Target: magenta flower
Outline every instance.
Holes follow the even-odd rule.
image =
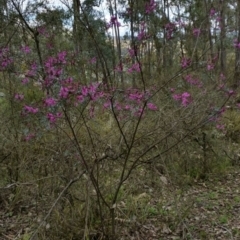
[[[240,49],[240,41],[239,43],[237,39],[234,39],[233,44],[234,47],[238,49]]]
[[[223,80],[227,79],[226,78],[226,77],[222,72],[220,75],[220,79]]]
[[[181,61],[181,66],[182,68],[186,68],[190,66],[191,64],[191,59],[189,58],[183,57]]]
[[[90,63],[93,64],[95,64],[97,60],[96,57],[94,57],[90,59]]]
[[[81,104],[84,100],[84,96],[82,95],[78,95],[77,98],[77,102],[78,100]]]
[[[156,8],[157,6],[157,2],[156,4],[155,0],[150,0],[150,2],[147,2],[145,6],[145,12],[148,14],[152,13]]]
[[[122,110],[122,108],[121,104],[117,102],[115,105],[115,107],[118,111]]]
[[[54,98],[50,97],[51,98],[46,98],[44,101],[45,106],[50,107],[52,107],[56,105],[56,100]]]
[[[5,59],[1,62],[1,66],[3,70],[4,69],[8,67],[8,65],[9,65],[13,62],[9,59]]]
[[[132,65],[128,70],[129,73],[136,72],[140,72],[141,71],[139,63],[136,63]]]
[[[182,98],[181,94],[174,94],[173,97],[174,100],[178,101],[182,99]]]
[[[173,93],[175,92],[175,88],[170,88],[170,92]]]
[[[21,49],[21,51],[27,54],[31,52],[31,50],[29,46],[23,46]]]
[[[130,57],[134,57],[135,55],[135,50],[131,48],[127,50],[129,51],[128,52],[130,56]]]
[[[143,115],[143,113],[144,109],[140,107],[141,108],[137,108],[139,109],[133,114],[137,117],[138,117],[142,115]]]
[[[106,23],[106,28],[107,30],[111,28],[112,27],[110,23]]]
[[[22,94],[15,94],[14,99],[15,97],[15,99],[20,101],[24,99],[24,95]]]
[[[223,90],[225,86],[225,84],[219,84],[217,89],[219,90]]]
[[[62,115],[62,113],[59,113],[59,112],[55,114],[51,113],[47,113],[47,118],[50,122],[52,124],[56,122],[58,118],[60,118]]]
[[[127,104],[124,108],[126,110],[131,110],[131,106]]]
[[[105,102],[103,105],[104,109],[106,109],[110,108],[111,104],[111,102],[109,101]]]
[[[220,23],[222,19],[219,15],[216,19],[217,20],[215,21]]]
[[[47,41],[46,46],[48,49],[53,49],[54,48],[54,44],[52,42],[48,42]]]
[[[188,76],[187,74],[184,78],[186,81],[187,82],[192,85],[194,85],[200,88],[203,86],[202,82],[197,79],[193,78],[190,74]]]
[[[140,29],[137,37],[139,41],[146,39],[148,37],[145,29],[146,27],[146,25],[144,21],[140,23]]]
[[[210,63],[207,65],[207,70],[209,71],[214,69],[214,64]]]
[[[41,26],[37,28],[38,33],[45,36],[49,36],[46,34],[46,28],[43,26]]]
[[[56,115],[57,119],[58,118],[62,117],[62,113],[61,112],[57,112]]]
[[[61,87],[60,90],[59,94],[60,98],[66,99],[68,97],[69,93],[69,89],[66,87]]]
[[[225,125],[223,124],[217,124],[216,127],[218,130],[224,130],[225,129]]]
[[[61,51],[63,52],[59,52],[57,57],[58,61],[58,63],[66,64],[66,59],[65,58],[67,54],[67,52],[65,51]]]
[[[219,115],[224,115],[222,114],[226,111],[226,107],[222,107],[218,112]]]
[[[47,113],[47,118],[51,123],[55,123],[56,121],[56,116],[55,115],[51,113]]]
[[[27,78],[24,78],[21,82],[23,85],[27,84],[29,81],[30,80],[26,77]]]
[[[178,22],[175,23],[177,23],[179,27],[186,27],[186,23],[180,19],[176,21]]]
[[[199,37],[200,33],[201,33],[201,29],[197,28],[194,28],[193,30],[193,34],[195,37]]]
[[[83,86],[81,90],[83,96],[87,96],[89,92],[88,88],[85,86]]]
[[[192,101],[192,99],[190,94],[191,93],[185,92],[181,95],[182,97],[181,102],[184,107],[188,106]]]
[[[234,90],[231,90],[231,89],[227,91],[227,95],[230,96],[234,95],[235,94]]]
[[[210,17],[213,17],[215,15],[216,11],[214,8],[211,8],[210,11]]]
[[[89,87],[89,94],[90,92],[91,96],[94,96],[96,94],[97,90],[97,89],[99,85],[98,83],[92,83]]]
[[[176,24],[174,23],[168,22],[170,23],[165,24],[166,36],[166,37],[168,40],[172,38],[173,33],[176,29]]]
[[[144,29],[141,29],[140,32],[139,32],[137,37],[139,41],[140,41],[146,38],[146,33]]]
[[[28,114],[29,113],[31,113],[36,114],[39,110],[40,109],[29,106],[25,105],[24,108],[24,112]]]
[[[10,55],[9,48],[7,47],[3,48],[0,48],[0,71],[3,70],[5,70],[12,62],[13,64],[13,60],[10,58],[9,53]]]
[[[147,106],[150,110],[156,111],[158,109],[156,105],[152,103],[148,103]]]
[[[181,102],[181,104],[185,107],[189,105],[192,101],[192,98],[190,93],[186,92],[185,92],[181,94],[174,94],[173,97],[174,100]]]
[[[142,93],[135,92],[137,93],[130,93],[128,97],[129,97],[130,100],[137,101],[138,102],[142,100],[144,96]]]
[[[119,27],[121,26],[120,22],[118,22],[117,17],[113,16],[111,16],[110,21],[107,25],[107,29],[114,26]]]

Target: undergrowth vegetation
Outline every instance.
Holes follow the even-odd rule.
[[[113,8],[111,1],[107,1],[111,15],[110,22],[97,22],[90,10],[93,6],[87,1],[77,11],[77,6],[69,7],[68,14],[74,17],[72,31],[66,30],[61,36],[58,30],[64,28],[58,19],[63,12],[56,10],[52,23],[39,9],[43,6],[39,3],[29,3],[32,13],[41,24],[32,26],[17,1],[13,0],[6,5],[13,12],[12,21],[16,21],[14,31],[21,36],[19,47],[9,33],[5,33],[6,40],[0,49],[0,87],[2,95],[0,99],[0,203],[7,220],[17,216],[14,227],[23,229],[17,237],[24,240],[45,239],[130,239],[131,234],[149,221],[158,221],[161,229],[168,233],[178,228],[180,223],[186,218],[194,202],[190,197],[187,201],[183,200],[183,191],[189,188],[197,182],[206,181],[212,176],[222,176],[240,163],[239,143],[240,123],[240,107],[238,101],[239,90],[234,79],[238,68],[231,69],[233,52],[239,52],[238,41],[228,48],[230,58],[225,58],[228,69],[220,64],[219,45],[224,33],[214,35],[206,36],[203,25],[206,21],[215,25],[219,22],[217,7],[208,6],[204,17],[197,11],[196,27],[192,28],[190,20],[185,23],[168,18],[162,23],[159,17],[162,10],[160,2],[148,1],[135,6],[133,2],[123,17],[130,25],[131,36],[122,39],[119,30],[118,7],[126,8],[122,1]],[[131,14],[133,10],[146,20],[139,19]],[[113,35],[108,35],[106,30],[112,29]],[[220,221],[227,222],[226,217],[222,216]],[[0,228],[0,232],[6,236],[6,232]],[[157,33],[157,26],[162,30]],[[22,28],[17,27],[18,21]],[[63,19],[69,19],[64,14]],[[171,198],[171,208],[168,204]],[[227,42],[233,41],[230,37]],[[215,41],[208,39],[214,37]]]

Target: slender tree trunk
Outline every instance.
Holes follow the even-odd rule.
[[[80,28],[78,19],[80,16],[80,1],[78,0],[73,0],[73,13],[74,17],[73,22],[73,34],[75,50],[77,52],[81,51],[80,50],[80,38],[79,40],[80,34]]]
[[[238,48],[236,48],[235,65],[234,81],[233,86],[235,88],[237,88],[239,84],[240,76],[240,49]],[[240,0],[237,0],[237,20],[236,18],[237,25],[236,27],[238,31],[238,36],[237,40],[239,44],[240,40]]]
[[[6,20],[7,21],[9,16],[8,11],[8,9],[7,0],[1,0],[2,2],[0,4],[0,32],[1,36],[3,33],[4,39],[8,40],[7,35],[7,24]]]
[[[164,70],[166,67],[167,58],[166,56],[167,52],[166,54],[166,48],[167,36],[165,26],[164,27],[164,34],[163,49],[163,56],[162,60],[163,66],[162,66]],[[163,0],[163,14],[164,14],[163,16],[164,20],[167,19],[166,12],[165,13],[166,9],[166,0]],[[166,24],[165,20],[164,23],[165,24]]]
[[[211,61],[214,57],[213,43],[212,39],[211,26],[210,20],[209,13],[208,1],[206,0],[204,2],[206,14],[207,17],[206,22],[206,26],[208,37],[210,51],[211,57]]]
[[[225,1],[221,1],[221,12],[220,10],[221,26],[220,43],[220,69],[221,71],[225,76],[226,72],[226,45],[225,47],[226,31],[225,21],[226,19],[225,10],[226,6]]]
[[[131,41],[130,45],[132,50],[134,50],[134,54],[135,55],[131,56],[131,60],[132,66],[135,62],[135,59],[138,52],[137,51],[136,44],[134,38],[134,24],[135,16],[133,11],[134,7],[134,1],[132,0],[130,2],[130,9],[131,19],[130,23],[131,37]],[[132,86],[135,87],[136,87],[136,83],[135,76],[136,75],[132,74]]]

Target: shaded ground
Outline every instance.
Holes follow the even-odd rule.
[[[157,239],[170,239],[174,240],[179,239],[205,239],[209,240],[214,239],[220,239],[224,240],[231,239],[235,240],[240,239],[240,168],[232,169],[228,174],[219,178],[212,176],[208,181],[202,182],[196,182],[193,186],[189,186],[184,190],[177,190],[165,183],[165,187],[163,193],[163,197],[161,200],[152,198],[148,205],[148,216],[142,221],[117,218],[121,239],[142,239],[146,240]],[[14,208],[6,202],[12,197],[9,189],[1,189],[0,228],[0,240],[15,239],[21,239],[28,240],[30,235],[27,233],[32,231],[31,227],[34,219],[38,221],[37,209],[33,206],[27,206],[21,205],[21,202],[15,203]]]
[[[213,176],[207,182],[197,183],[182,192],[174,193],[171,200],[169,198],[169,194],[167,194],[168,198],[164,200],[162,216],[154,216],[143,225],[136,224],[136,229],[132,231],[132,235],[128,230],[123,239],[152,239],[165,240],[170,239],[174,240],[181,239],[192,239],[196,240],[200,239],[213,240],[219,239],[224,240],[233,239],[235,240],[240,239],[240,168],[230,171],[226,176],[222,176],[220,179]]]

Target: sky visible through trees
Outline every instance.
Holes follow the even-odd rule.
[[[0,176],[4,176],[4,184],[14,187],[8,200],[12,205],[30,201],[26,206],[33,206],[34,219],[31,229],[30,240],[39,234],[47,239],[120,239],[122,224],[135,226],[136,221],[144,221],[144,211],[152,202],[153,193],[161,197],[159,182],[173,182],[178,184],[183,178],[187,183],[205,179],[213,172],[219,172],[230,164],[239,149],[240,115],[240,0],[223,1],[219,0],[138,0],[101,0],[43,1],[2,0],[0,4],[0,90],[4,94],[1,98],[0,141],[4,161]],[[143,207],[137,205],[139,196],[144,196]],[[37,210],[43,215],[40,221],[36,221]],[[27,185],[25,196],[21,195],[23,185]],[[148,209],[146,218],[155,214]],[[47,220],[52,227],[45,229]],[[155,211],[162,217],[162,212]],[[30,182],[35,184],[21,184]]]

